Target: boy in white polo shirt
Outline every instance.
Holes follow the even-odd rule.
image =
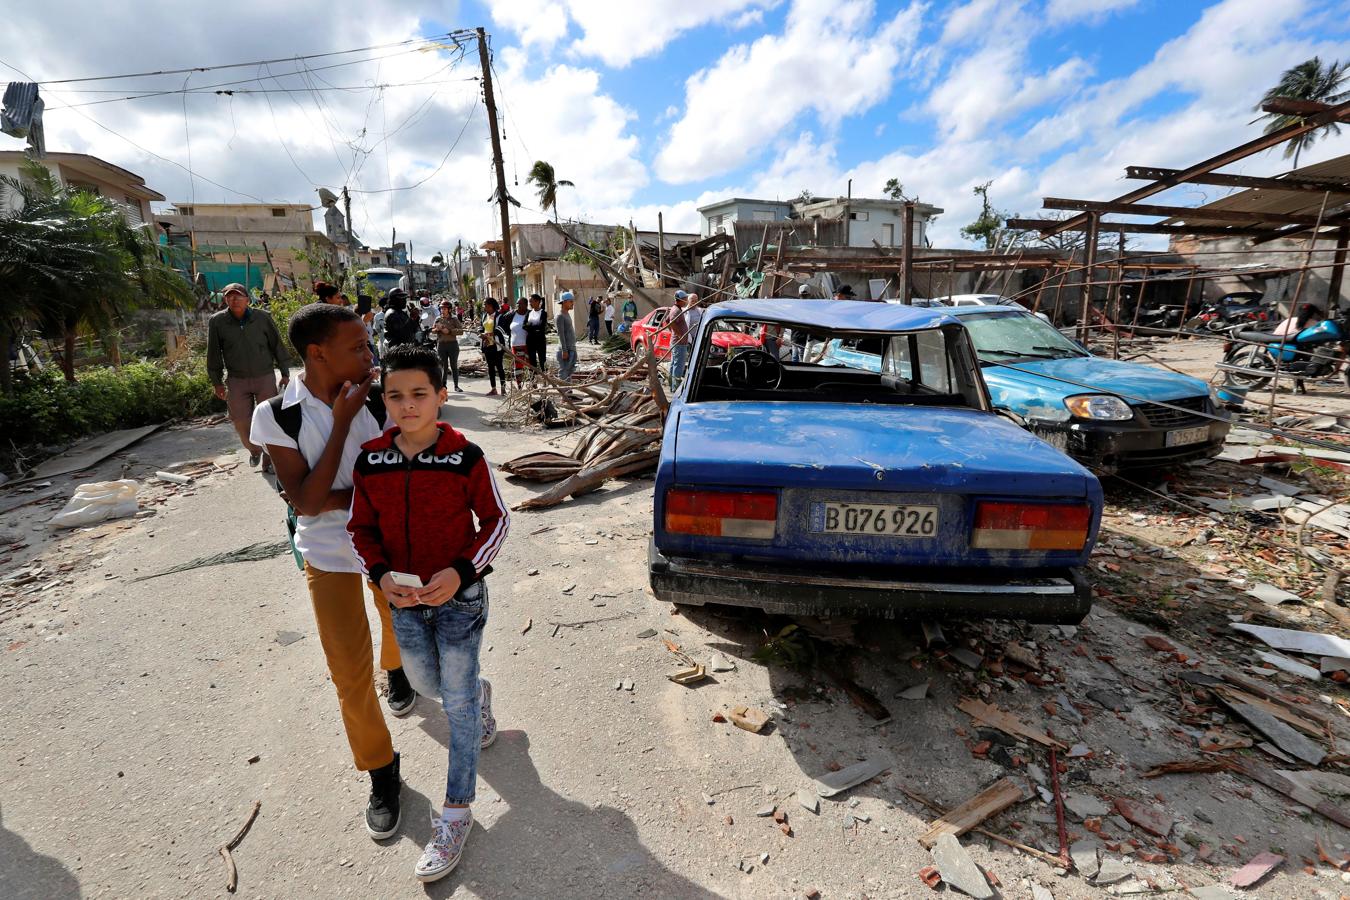
[[[344,725],[357,769],[370,772],[372,787],[366,814],[366,829],[377,841],[394,835],[399,823],[400,767],[373,683],[373,651],[364,599],[362,565],[355,555],[346,526],[351,502],[354,464],[363,443],[382,434],[383,407],[370,396],[373,360],[364,323],[350,307],[311,303],[290,318],[289,338],[306,365],[303,373],[291,381],[284,394],[254,409],[250,439],[266,447],[282,489],[298,515],[295,543],[301,555],[324,655],[339,699]],[[389,671],[389,705],[394,715],[406,715],[416,698],[403,672],[387,603],[375,603],[381,620],[381,666]]]

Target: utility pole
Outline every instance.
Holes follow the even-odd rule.
[[[664,288],[666,273],[664,258],[664,238],[663,213],[658,210],[658,288]]]
[[[349,252],[355,252],[351,215],[351,204],[350,195],[347,187],[345,184],[342,189],[342,195],[344,206],[346,235],[348,240]]]
[[[500,212],[502,239],[501,255],[504,271],[504,302],[514,303],[515,297],[513,263],[510,236],[509,201],[507,192],[497,116],[487,38],[484,28],[478,27],[476,31],[478,39],[480,62],[482,71],[484,103],[489,121],[491,143],[497,187],[496,194]]]
[[[901,300],[906,305],[911,305],[913,296],[913,237],[915,205],[913,201],[906,201],[903,208],[902,225],[904,232],[902,238],[902,269]]]

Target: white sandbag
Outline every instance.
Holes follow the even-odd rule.
[[[137,492],[139,485],[134,479],[82,484],[78,486],[72,498],[63,509],[48,522],[49,527],[77,527],[90,525],[101,521],[135,515],[138,510]]]

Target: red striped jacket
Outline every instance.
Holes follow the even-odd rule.
[[[443,421],[436,444],[409,460],[394,443],[400,429],[394,428],[364,444],[353,474],[353,497],[348,526],[356,553],[370,579],[377,584],[388,571],[416,574],[425,584],[438,571],[453,566],[466,587],[486,575],[509,530],[509,516],[481,449]]]

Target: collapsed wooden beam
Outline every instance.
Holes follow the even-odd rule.
[[[1220,173],[1205,173],[1186,178],[1187,183],[1293,192],[1300,192],[1350,194],[1350,180],[1294,177],[1261,177]],[[1180,175],[1182,170],[1155,167],[1129,166],[1125,170],[1127,179],[1153,181]]]
[[[1258,225],[1263,222],[1283,224],[1316,226],[1319,221],[1318,216],[1255,211],[1205,209],[1114,201],[1097,201],[1048,197],[1043,199],[1043,207],[1050,209],[1075,210],[1099,213],[1117,213],[1178,218],[1189,222],[1193,220],[1228,221],[1251,225]]]

